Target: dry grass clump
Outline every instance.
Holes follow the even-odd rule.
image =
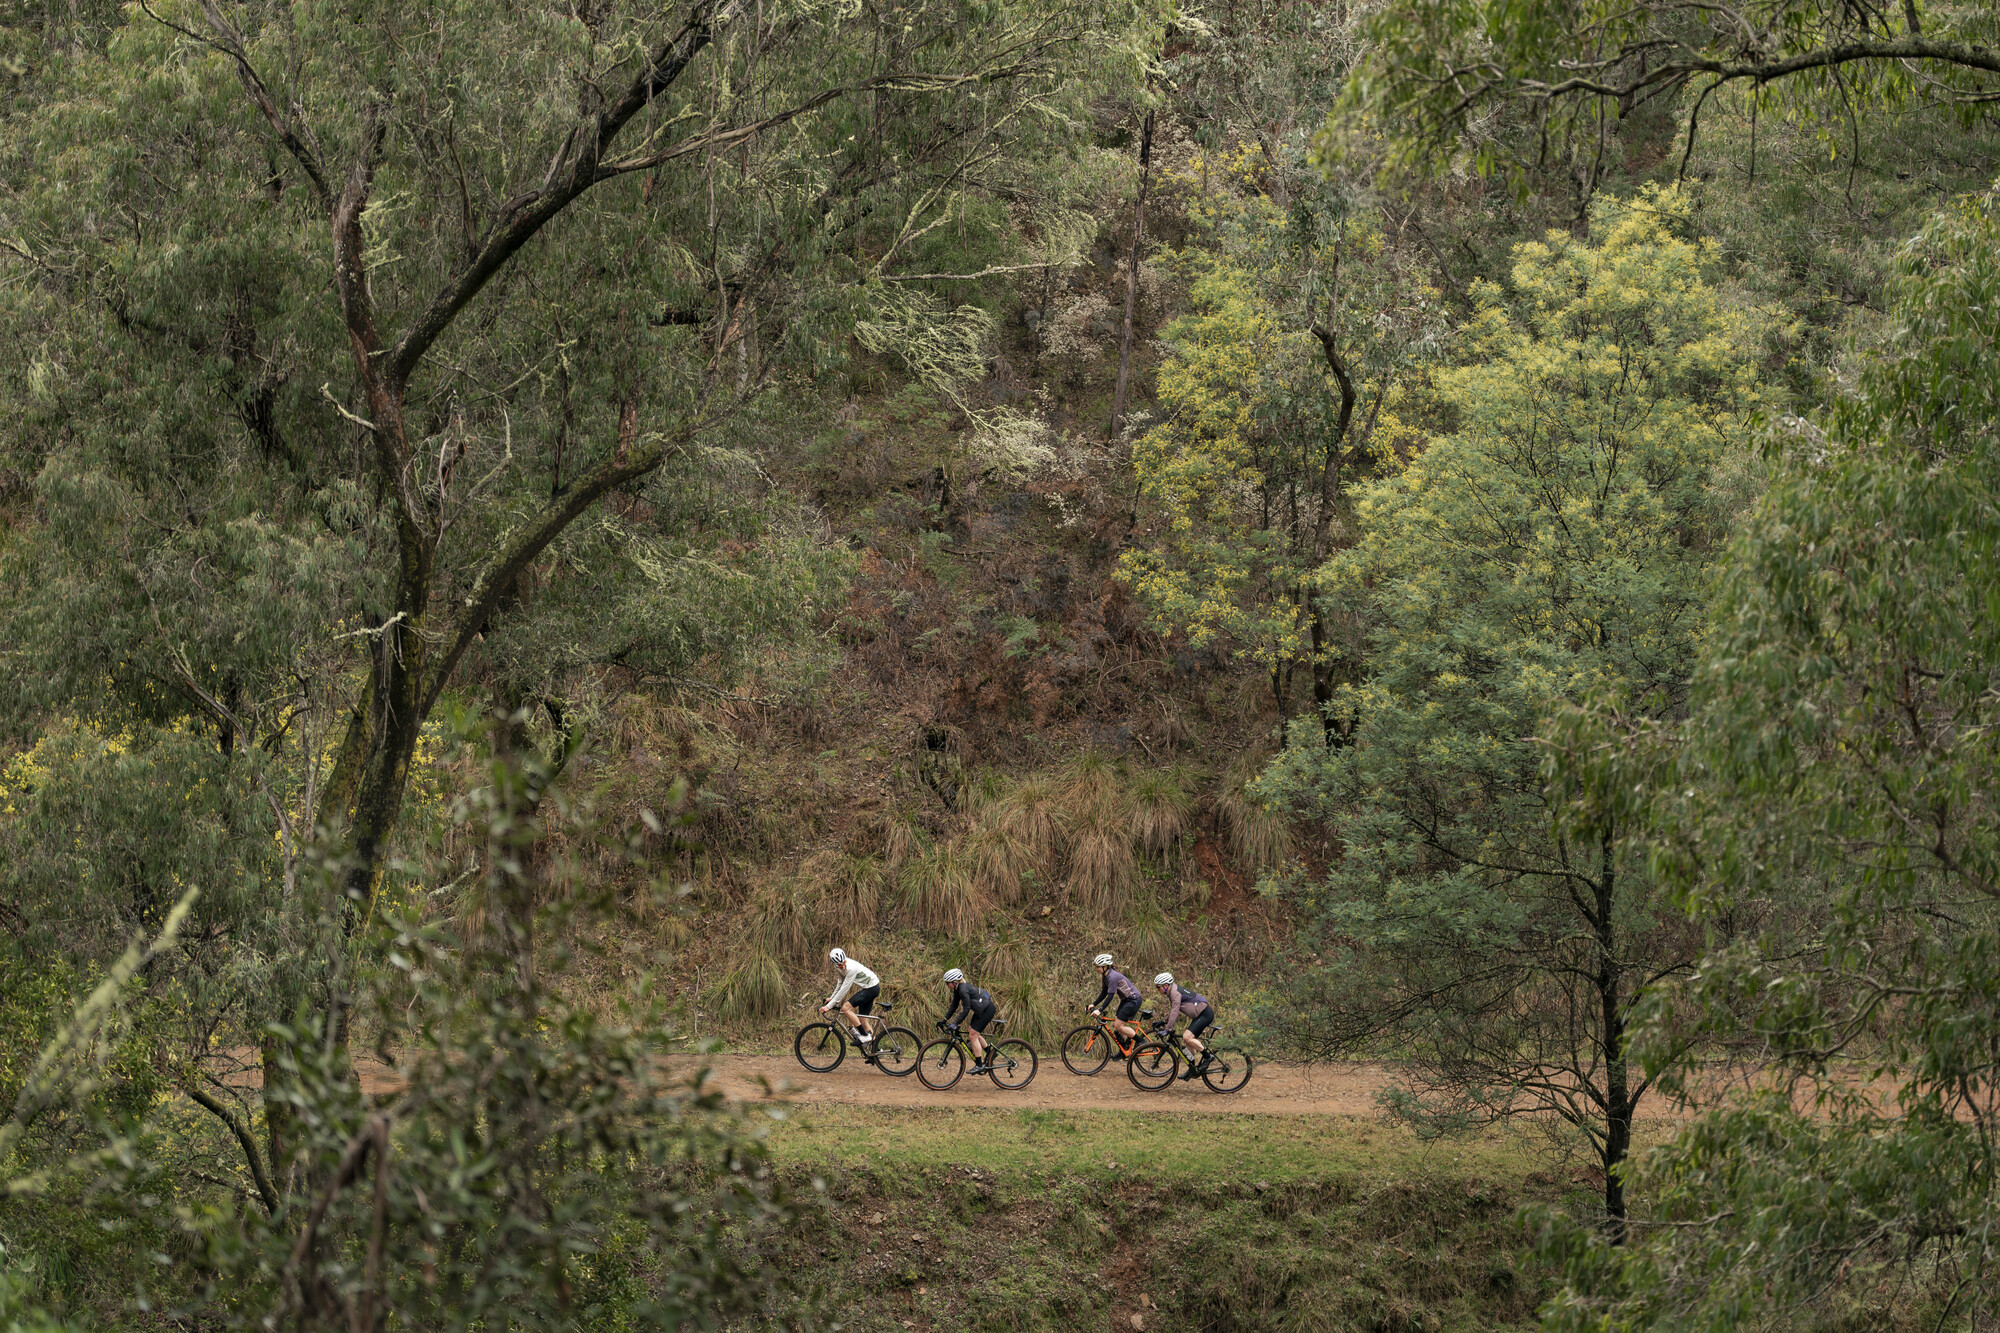
[[[1033,967],[1027,939],[1005,921],[997,925],[980,958],[979,975],[999,981],[1015,979],[1028,975]]]
[[[889,817],[884,827],[882,844],[883,858],[891,872],[900,872],[925,852],[926,841],[921,833],[909,819],[899,814]]]
[[[1039,1050],[1046,1050],[1059,1037],[1057,1017],[1040,983],[1030,976],[996,983],[992,987],[1000,1016],[1007,1019],[1006,1038],[1023,1038]]]
[[[781,958],[804,961],[817,951],[824,928],[820,918],[820,890],[810,881],[787,877],[766,881],[754,890],[745,908],[746,924],[758,950]]]
[[[761,1021],[774,1018],[783,1012],[789,999],[779,962],[768,951],[754,950],[723,978],[715,989],[713,1001],[715,1007],[725,1018],[736,1021]]]
[[[1146,854],[1164,858],[1175,850],[1184,834],[1193,808],[1193,801],[1185,771],[1177,765],[1165,771],[1149,770],[1141,774],[1131,785],[1132,834],[1135,845]]]
[[[1012,839],[1003,823],[990,817],[973,827],[964,837],[963,846],[974,878],[983,892],[1002,904],[1011,905],[1021,901],[1033,879],[1024,878],[1029,870],[1026,849]]]
[[[1127,957],[1140,964],[1142,971],[1149,975],[1162,969],[1164,962],[1174,954],[1178,941],[1179,931],[1152,894],[1146,894],[1136,898],[1127,913],[1125,935],[1129,945]]]
[[[991,903],[981,891],[966,852],[949,844],[909,860],[900,877],[902,903],[912,924],[920,928],[939,931],[952,936],[966,936],[979,927]]]
[[[823,853],[808,859],[802,868],[802,873],[814,890],[817,922],[824,930],[844,936],[864,931],[874,925],[879,911],[881,892],[886,876],[882,863],[873,857],[853,855],[843,851]]]
[[[1009,790],[1007,782],[1003,776],[991,768],[984,768],[968,782],[960,795],[965,813],[975,819],[984,819],[994,814],[1005,801]]]
[[[1217,807],[1223,839],[1241,866],[1255,874],[1282,865],[1292,852],[1290,829],[1281,813],[1245,789],[1261,769],[1261,756],[1248,752],[1233,762],[1225,776]]]
[[[1099,756],[1087,755],[1070,768],[1063,790],[1068,895],[1071,902],[1086,911],[1106,918],[1121,914],[1129,899],[1137,872],[1132,850],[1132,806],[1123,782],[1115,767]]]
[[[1013,785],[991,810],[989,820],[1006,842],[1015,878],[1031,873],[1046,878],[1052,876],[1063,842],[1062,808],[1063,794],[1055,784],[1044,778],[1030,777]]]

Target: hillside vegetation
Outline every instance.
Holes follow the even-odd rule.
[[[1447,3],[687,0],[677,4],[83,0],[0,12],[0,639],[0,1331],[163,1326],[323,1329],[910,1328],[1793,1330],[2000,1328],[2000,889],[1995,793],[2000,607],[2000,20],[1988,4]],[[1378,1119],[738,1106],[667,1058],[695,1046],[788,1061],[792,1035],[835,986],[834,945],[881,972],[895,1017],[929,1037],[948,967],[966,971],[1045,1060],[1097,990],[1100,951],[1140,983],[1169,970],[1260,1060],[1382,1060],[1394,1073]]]

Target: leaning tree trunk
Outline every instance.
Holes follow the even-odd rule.
[[[1130,354],[1138,289],[1138,272],[1143,236],[1144,213],[1149,180],[1150,153],[1154,126],[1154,113],[1149,109],[1143,123],[1139,155],[1139,182],[1134,218],[1133,240],[1129,259],[1118,368],[1109,434],[1115,441],[1123,432],[1128,391]]]

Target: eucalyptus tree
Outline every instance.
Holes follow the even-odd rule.
[[[99,719],[202,729],[224,754],[298,744],[312,797],[284,812],[304,836],[322,821],[349,852],[346,891],[364,905],[378,888],[426,723],[464,673],[512,679],[529,700],[551,663],[675,675],[738,644],[746,627],[799,631],[816,619],[831,561],[769,518],[753,450],[768,433],[791,429],[875,281],[949,266],[943,222],[995,188],[1024,156],[1059,152],[1078,64],[1115,65],[1137,11],[1034,4],[856,6],[709,0],[678,6],[220,4],[172,1],[132,8],[98,53],[81,52],[42,69],[43,105],[8,122],[5,319],[22,354],[10,372],[9,464],[33,482],[34,522],[14,551],[7,612],[27,703]],[[704,556],[731,536],[748,554]]]
[[[1716,939],[1696,974],[1664,995],[1637,1035],[1640,1055],[1672,1078],[1661,1054],[1694,1037],[1723,1044],[1775,1075],[1761,1094],[1717,1105],[1652,1154],[1642,1177],[1655,1197],[1645,1243],[1622,1255],[1557,1222],[1548,1231],[1570,1283],[1547,1311],[1550,1327],[1579,1330],[1822,1326],[1828,1317],[1883,1323],[1885,1293],[1898,1293],[1932,1327],[1990,1327],[2000,1258],[2000,986],[1991,962],[2000,947],[2000,824],[1994,800],[2000,730],[2000,385],[1989,370],[2000,348],[2000,210],[1990,196],[1945,207],[1900,255],[1890,336],[1850,394],[1813,421],[1791,421],[1774,436],[1774,485],[1735,542],[1708,623],[1686,717],[1645,720],[1607,703],[1563,715],[1549,769],[1576,812],[1624,821],[1680,906]],[[1795,901],[1812,884],[1818,931],[1804,941],[1727,930],[1762,903]]]
[[[1782,112],[1833,125],[1867,110],[1927,103],[1976,119],[2000,94],[2000,24],[1991,5],[1952,0],[1826,5],[1813,0],[1750,0],[1732,5],[1688,0],[1633,6],[1613,0],[1547,0],[1475,4],[1422,0],[1418,4],[1378,10],[1366,27],[1371,50],[1362,75],[1348,86],[1347,110],[1366,109],[1388,138],[1398,161],[1428,171],[1463,152],[1485,170],[1572,161],[1582,175],[1585,197],[1604,176],[1620,122],[1650,107],[1685,117],[1682,170],[1697,138],[1703,109],[1718,91],[1744,88]]]
[[[273,1034],[304,1005],[336,1040],[364,929],[397,903],[387,871],[413,808],[441,820],[445,795],[426,766],[448,708],[497,705],[563,734],[606,682],[717,676],[774,644],[813,640],[846,561],[760,464],[769,445],[815,430],[864,326],[936,338],[986,327],[935,294],[961,279],[959,223],[996,216],[1035,171],[1077,149],[1080,99],[1137,71],[1155,15],[1146,7],[928,0],[887,8],[798,0],[693,0],[680,4],[147,2],[115,12],[94,5],[7,32],[16,93],[0,116],[0,321],[17,352],[0,363],[0,477],[9,521],[0,591],[11,738],[34,743],[7,768],[0,895],[24,957],[101,968],[194,886],[202,889],[176,947],[147,968],[156,1063],[248,1145],[286,1161],[291,1046]],[[262,1036],[265,1104],[247,1109],[212,1057]]]
[[[1687,239],[1688,199],[1672,189],[1594,208],[1595,245],[1558,233],[1518,248],[1509,284],[1475,289],[1483,311],[1466,331],[1474,361],[1437,376],[1458,426],[1356,497],[1360,540],[1320,572],[1320,596],[1350,606],[1365,622],[1368,675],[1338,691],[1333,707],[1355,719],[1351,745],[1329,747],[1317,729],[1299,728],[1263,783],[1268,794],[1321,823],[1343,850],[1322,880],[1292,884],[1315,965],[1301,969],[1304,997],[1281,1017],[1294,1044],[1325,1054],[1387,1040],[1409,1056],[1408,1115],[1441,1128],[1535,1114],[1569,1123],[1601,1162],[1610,1230],[1621,1232],[1634,1111],[1651,1087],[1629,1051],[1628,1028],[1650,988],[1692,964],[1700,948],[1616,823],[1570,826],[1542,777],[1539,733],[1558,708],[1605,689],[1652,716],[1671,714],[1686,701],[1708,568],[1731,522],[1727,456],[1760,396],[1746,351],[1755,330],[1705,279],[1714,248]]]

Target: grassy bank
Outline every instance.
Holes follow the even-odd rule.
[[[1342,1118],[814,1108],[778,1124],[770,1137],[775,1160],[808,1210],[782,1262],[827,1263],[829,1304],[848,1329],[1102,1330],[1465,1331],[1529,1327],[1545,1286],[1511,1217],[1521,1202],[1560,1195],[1527,1152],[1504,1136],[1430,1145],[1378,1121]]]

